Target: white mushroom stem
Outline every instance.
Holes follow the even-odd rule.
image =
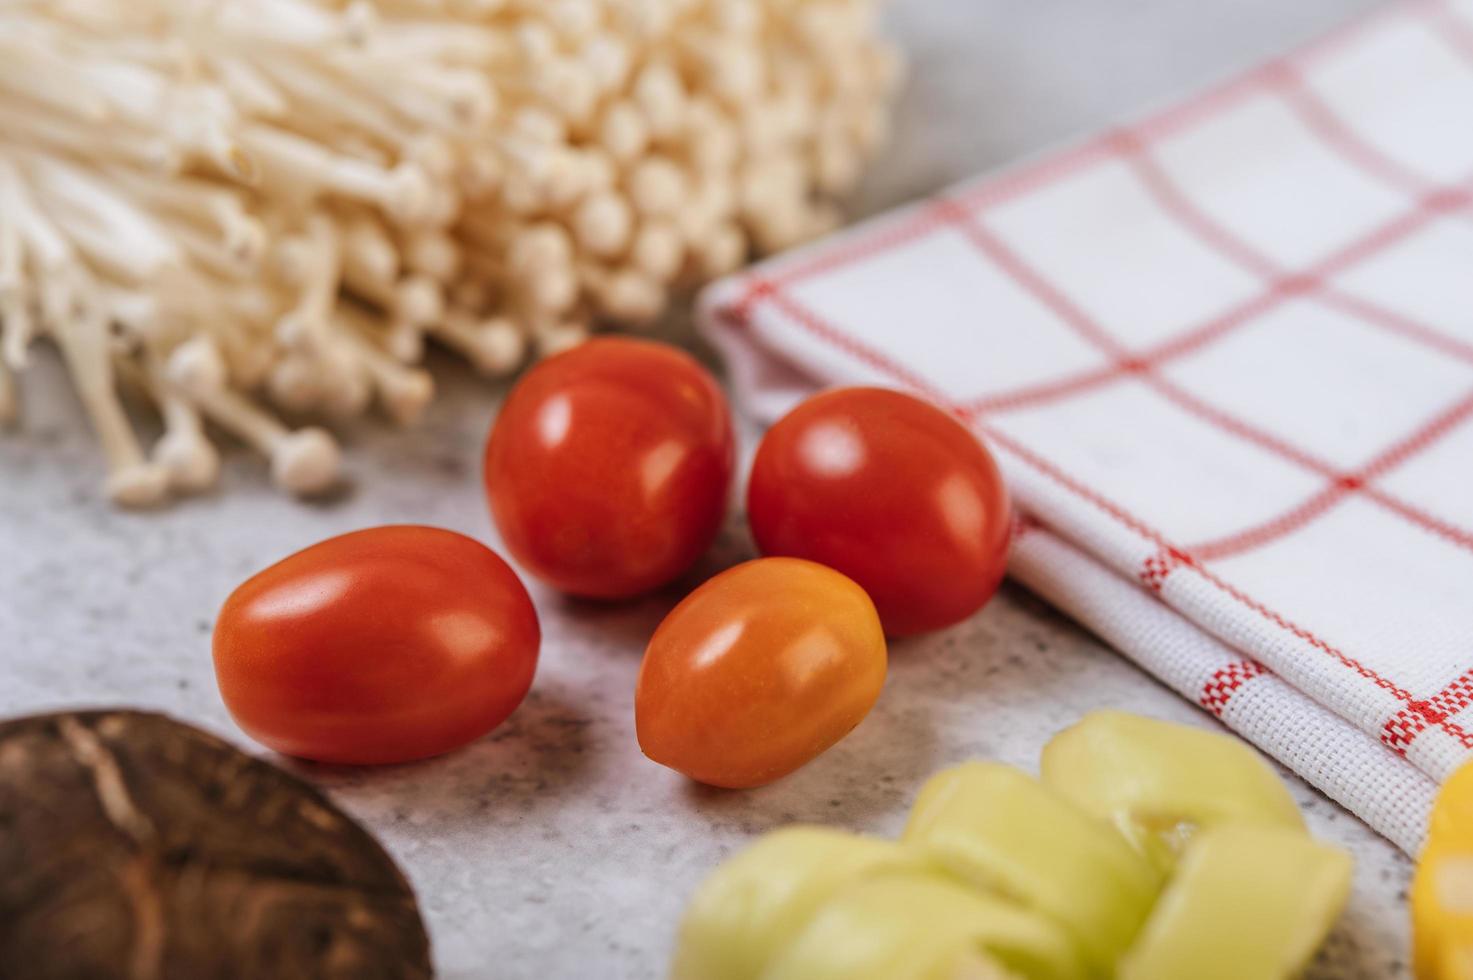
[[[424,331],[420,325],[404,319],[396,319],[388,323],[384,333],[384,348],[389,354],[402,363],[409,364],[416,363],[423,359],[425,346]]]
[[[284,273],[300,287],[297,303],[280,320],[277,327],[278,337],[289,347],[322,347],[327,343],[328,331],[327,318],[336,301],[341,265],[338,233],[335,225],[323,212],[315,212],[307,217],[305,235],[283,244],[281,260]]]
[[[91,131],[66,118],[47,115],[36,107],[12,100],[0,103],[0,133],[11,148],[21,145],[128,163],[149,172],[176,173],[181,167],[182,155],[163,138],[124,131],[112,134],[112,139],[99,143],[94,126]]]
[[[257,63],[270,78],[294,103],[298,112],[310,113],[329,125],[345,126],[361,130],[384,142],[404,143],[412,136],[412,129],[404,119],[390,113],[383,113],[362,91],[329,73],[323,72],[319,66],[267,51],[260,56]]]
[[[19,371],[25,367],[27,351],[34,329],[25,277],[26,251],[21,228],[18,177],[0,159],[0,364]],[[5,382],[10,407],[8,417],[14,419],[15,410],[14,384],[8,377]]]
[[[298,495],[314,495],[331,489],[337,482],[340,469],[340,450],[330,434],[315,426],[292,431],[225,385],[225,367],[218,353],[206,342],[192,341],[173,352],[167,367],[168,376],[212,421],[236,435],[269,459],[273,481],[283,489]]]
[[[107,324],[94,310],[83,310],[65,325],[52,331],[66,361],[79,397],[88,415],[106,458],[108,471],[105,486],[109,498],[122,505],[132,507],[150,506],[162,500],[168,487],[168,474],[164,469],[146,459],[137,438],[118,400],[107,342]]]
[[[218,277],[240,281],[252,279],[258,273],[265,240],[258,238],[254,241],[243,242],[233,249],[229,243],[199,230],[195,226],[169,221],[169,231],[189,258]]]
[[[19,401],[14,374],[4,361],[0,358],[0,427],[6,427],[14,425],[19,419]]]
[[[408,425],[417,420],[434,396],[434,385],[431,376],[424,370],[407,368],[372,340],[375,325],[365,319],[361,311],[344,307],[339,309],[339,320],[345,325],[339,334],[360,359],[372,380],[381,405],[392,420],[401,425]]]
[[[432,335],[464,355],[479,372],[490,377],[499,377],[514,371],[524,359],[526,351],[525,336],[512,320],[504,317],[495,317],[478,321],[461,310],[450,310],[443,321],[430,327]]]
[[[325,385],[320,397],[321,406],[328,415],[340,419],[352,418],[363,413],[372,401],[374,390],[374,375],[373,366],[365,362],[361,354],[357,351],[352,336],[337,339],[337,351],[328,359],[338,361],[338,368],[331,372],[331,382]],[[334,329],[335,334],[342,333]]]
[[[104,123],[110,114],[108,105],[78,73],[74,67],[34,38],[18,37],[0,37],[0,84],[22,94],[54,111],[77,117],[94,124]]]
[[[216,56],[208,60],[211,67],[234,102],[243,112],[255,117],[267,120],[278,120],[287,114],[290,105],[278,88],[253,66],[239,58],[224,56]]]
[[[93,259],[133,280],[145,279],[164,265],[177,263],[180,258],[178,248],[152,216],[136,208],[105,183],[83,169],[55,159],[22,153],[18,155],[25,164],[26,175],[51,219],[65,227],[67,236],[81,244]]]
[[[26,296],[18,289],[7,292],[0,290],[0,319],[3,323],[3,328],[0,332],[0,362],[16,371],[24,370],[28,362],[28,348],[33,335],[34,323]]]
[[[184,492],[196,492],[209,488],[217,482],[220,464],[218,452],[212,443],[205,437],[201,419],[194,406],[168,389],[159,392],[159,403],[166,430],[153,449],[153,460],[166,469],[170,476],[171,486]]]
[[[139,385],[145,389],[158,407],[164,426],[164,433],[155,443],[150,454],[153,461],[167,472],[171,489],[184,493],[193,493],[207,489],[217,482],[220,466],[219,452],[205,435],[202,420],[197,409],[167,381],[157,359],[150,356],[145,366],[132,372]]]
[[[0,213],[7,224],[12,225],[21,244],[40,274],[64,278],[62,271],[77,260],[76,250],[56,226],[35,203],[19,170],[0,156],[0,201]]]
[[[367,212],[351,215],[343,228],[342,237],[344,275],[349,282],[372,283],[384,286],[394,281],[399,275],[400,256],[391,237],[379,222]]]
[[[442,290],[436,282],[422,275],[412,275],[388,283],[353,274],[355,270],[345,269],[345,282],[351,292],[373,303],[390,314],[395,321],[422,327],[438,321],[444,315],[444,299]]]
[[[218,237],[219,246],[237,262],[248,266],[259,260],[264,250],[265,233],[260,221],[247,213],[240,195],[213,184],[182,177],[169,182],[148,179],[129,168],[113,166],[106,169],[105,176],[110,183],[144,203],[192,224],[212,228]],[[180,233],[176,223],[172,231],[176,236]]]
[[[432,192],[427,179],[418,167],[411,165],[389,170],[329,152],[316,143],[272,127],[257,125],[242,129],[241,145],[261,163],[262,183],[274,186],[290,197],[295,194],[332,193],[377,204],[397,220],[410,224],[422,221],[431,204]]]
[[[353,275],[351,268],[345,280],[353,294],[372,303],[388,315],[385,349],[400,362],[416,363],[423,355],[423,330],[443,320],[445,312],[444,296],[440,286],[432,280],[422,275],[411,275],[395,282],[384,282]]]

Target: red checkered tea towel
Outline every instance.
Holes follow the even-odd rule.
[[[1473,750],[1473,1],[1399,4],[1180,105],[1003,175],[981,178],[714,285],[702,299],[703,326],[727,358],[740,399],[769,419],[818,385],[872,383],[913,390],[955,411],[991,445],[1027,518],[1014,545],[1013,573],[1409,851],[1417,846],[1435,785]]]

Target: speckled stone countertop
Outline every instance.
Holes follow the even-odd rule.
[[[534,586],[545,629],[541,667],[531,697],[501,730],[460,752],[423,764],[363,771],[286,763],[323,787],[380,835],[416,885],[445,977],[638,978],[661,975],[683,900],[708,868],[764,830],[798,819],[893,835],[921,781],[937,767],[984,756],[1032,768],[1048,735],[1089,709],[1110,706],[1211,727],[1212,721],[1021,590],[1007,586],[982,614],[951,631],[894,645],[887,689],[871,717],[833,751],[776,786],[745,793],[706,791],[643,759],[633,737],[632,690],[643,643],[681,588],[626,607],[571,603]],[[101,465],[55,359],[44,355],[25,385],[27,421],[23,435],[0,438],[0,715],[71,705],[127,704],[161,709],[248,745],[217,699],[209,657],[209,635],[218,605],[241,579],[285,554],[332,534],[381,522],[433,523],[494,541],[479,485],[479,451],[499,395],[447,361],[439,364],[443,394],[420,429],[406,434],[363,425],[347,434],[354,488],[329,503],[304,507],[271,492],[259,462],[240,451],[229,456],[221,492],[154,513],[120,514],[98,499]],[[872,211],[1093,127],[1300,40],[1369,4],[1356,0],[1214,0],[1188,4],[1161,0],[901,0],[890,19],[916,62],[893,149],[877,166],[859,207]],[[1311,975],[1322,978],[1405,977],[1407,859],[1316,792],[1290,779],[1316,833],[1351,848],[1359,861],[1353,902]],[[751,554],[738,518],[692,580]]]

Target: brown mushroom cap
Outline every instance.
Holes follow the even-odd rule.
[[[371,836],[310,785],[203,732],[159,714],[121,709],[39,715],[0,723],[0,970],[8,978],[119,977],[141,980],[157,977],[414,978],[431,976],[428,938],[409,884],[389,856]]]

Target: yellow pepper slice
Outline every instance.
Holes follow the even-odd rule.
[[[1096,711],[1056,735],[1043,750],[1041,780],[1083,809],[1111,821],[1132,845],[1162,870],[1168,872],[1195,828],[1231,823],[1251,823],[1305,831],[1302,817],[1284,782],[1255,750],[1234,737],[1116,711]]]
[[[1299,830],[1247,824],[1206,827],[1194,835],[1135,945],[1120,964],[1119,980],[1277,980],[1299,975],[1338,918],[1349,894],[1354,863],[1345,851],[1317,842]]]
[[[876,872],[920,867],[924,859],[896,843],[814,826],[791,826],[768,834],[718,867],[700,886],[683,919],[671,975],[674,980],[756,980],[772,958],[840,888]]]
[[[1006,765],[975,762],[944,771],[927,782],[917,799],[902,839],[933,857],[944,868],[968,882],[1052,918],[1074,937],[1086,961],[1094,970],[1107,974],[1144,922],[1161,884],[1159,874],[1104,821],[1085,813],[1037,781]]]
[[[1427,840],[1417,866],[1410,898],[1413,925],[1415,974],[1419,980],[1473,980],[1473,763],[1468,763],[1452,775],[1440,789],[1431,816]]]
[[[998,978],[1020,977],[1029,980],[1074,980],[1085,976],[1070,939],[1048,919],[1023,911],[1003,900],[934,875],[912,874],[884,875],[861,882],[829,901],[762,976],[762,980],[952,980],[959,977]]]

